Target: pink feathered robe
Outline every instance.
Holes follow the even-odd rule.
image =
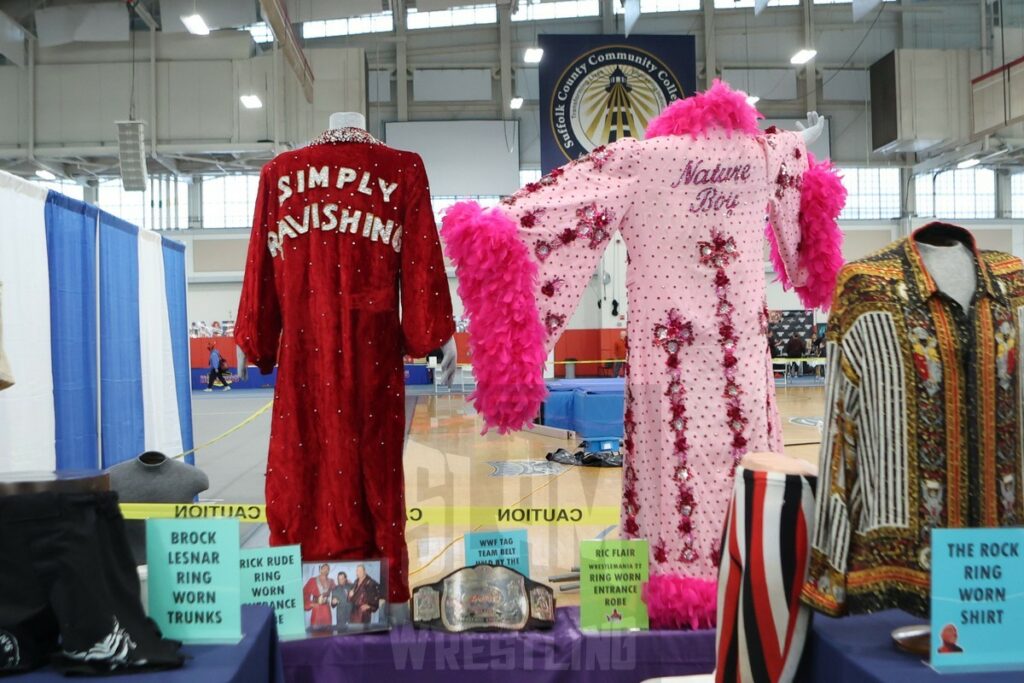
[[[652,581],[646,588],[653,624],[701,628],[714,624],[717,565],[734,470],[746,452],[783,450],[767,338],[764,248],[766,218],[779,274],[811,307],[828,305],[841,261],[840,236],[835,220],[846,196],[839,181],[827,166],[811,166],[800,134],[757,130],[758,114],[740,94],[717,82],[708,92],[673,103],[649,128],[646,140],[622,139],[556,170],[486,212],[473,202],[451,207],[441,229],[468,315],[477,390],[472,397],[487,426],[505,432],[529,425],[546,393],[541,371],[547,354],[566,326],[612,235],[619,230],[628,247],[628,349],[621,535],[650,540]]]

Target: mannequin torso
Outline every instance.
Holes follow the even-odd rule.
[[[976,273],[974,256],[969,248],[959,241],[952,241],[947,244],[934,244],[918,241],[917,245],[926,270],[935,282],[937,288],[958,303],[965,313],[969,311],[976,287]]]

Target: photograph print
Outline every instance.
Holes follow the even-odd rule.
[[[340,635],[389,629],[387,609],[386,560],[325,560],[303,562],[303,591],[302,602],[305,613],[306,631],[312,635]]]

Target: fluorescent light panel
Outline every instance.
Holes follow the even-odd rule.
[[[263,104],[259,96],[254,94],[249,94],[245,95],[241,95],[240,98],[241,104],[247,109],[259,109],[263,107]]]
[[[56,180],[56,175],[48,170],[44,169],[39,169],[35,171],[35,175],[41,179],[48,181],[52,181]]]
[[[801,49],[791,57],[791,63],[795,65],[800,65],[805,64],[815,58],[817,51],[814,49]]]
[[[524,62],[530,64],[536,64],[541,62],[543,57],[544,51],[542,48],[536,47],[530,47],[525,50],[524,55]]]
[[[187,31],[192,34],[205,36],[211,32],[201,16],[198,14],[186,15],[182,15],[180,18]]]
[[[980,164],[980,160],[976,158],[972,158],[960,162],[957,164],[957,168],[962,170],[972,168]]]
[[[511,109],[516,110],[520,109],[524,102],[524,98],[520,97],[513,97],[510,101],[509,105]]]

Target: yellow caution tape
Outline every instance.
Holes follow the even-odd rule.
[[[243,522],[251,522],[255,523],[266,522],[266,506],[262,504],[239,504],[217,503],[181,504],[151,503],[120,503],[121,513],[125,519],[189,519],[220,518],[236,518]]]
[[[428,506],[414,506],[407,510],[407,526],[412,527],[425,524],[434,525],[487,526],[578,525],[610,525],[618,523],[620,509],[616,506],[577,507],[573,506],[547,507],[526,507],[515,505],[511,506],[458,506],[450,507]],[[172,504],[160,503],[121,503],[122,515],[127,519],[191,519],[230,518],[249,523],[266,523],[266,506],[262,504],[227,503]]]

